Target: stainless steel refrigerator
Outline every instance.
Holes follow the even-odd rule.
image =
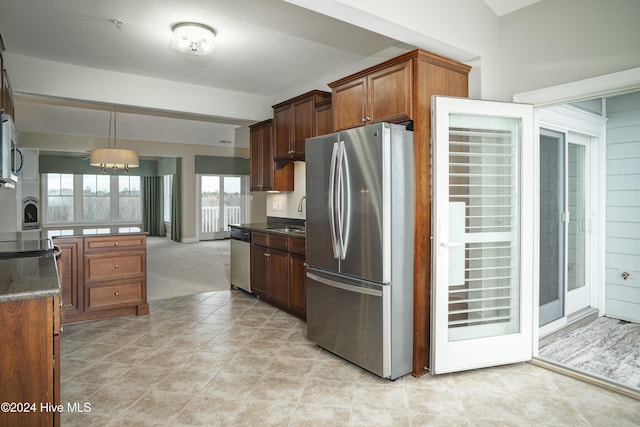
[[[306,139],[306,185],[307,207],[306,224],[307,266],[307,316],[308,338],[323,348],[381,377],[395,379],[412,371],[413,297],[413,133],[400,125],[380,123],[337,133]]]

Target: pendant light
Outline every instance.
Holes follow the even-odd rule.
[[[103,173],[111,169],[115,175],[120,169],[127,173],[129,168],[135,168],[139,166],[139,161],[138,154],[135,150],[121,149],[117,149],[117,113],[115,105],[114,111],[110,113],[109,121],[108,144],[108,148],[99,148],[91,150],[90,159],[90,165],[100,167]],[[113,118],[113,148],[111,148],[111,126]]]

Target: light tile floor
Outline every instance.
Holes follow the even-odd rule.
[[[241,292],[226,290],[151,302],[150,316],[119,318],[65,326],[61,342],[61,399],[65,409],[69,403],[90,404],[90,412],[62,413],[62,426],[181,426],[185,425],[228,426],[614,426],[640,426],[640,401],[525,363],[441,376],[403,377],[393,382],[380,379],[315,346],[307,340],[305,323]]]

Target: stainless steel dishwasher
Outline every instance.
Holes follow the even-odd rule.
[[[250,231],[231,226],[230,231],[230,284],[251,293],[250,276],[250,247],[251,235]]]

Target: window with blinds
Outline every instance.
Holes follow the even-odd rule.
[[[502,335],[519,331],[518,235],[519,201],[518,162],[518,145],[519,119],[496,118],[492,130],[469,127],[474,121],[473,117],[452,115],[449,133],[449,242],[456,242],[450,250],[450,271],[456,270],[458,274],[450,274],[448,293],[448,321],[449,341]],[[458,121],[466,126],[453,126]]]

